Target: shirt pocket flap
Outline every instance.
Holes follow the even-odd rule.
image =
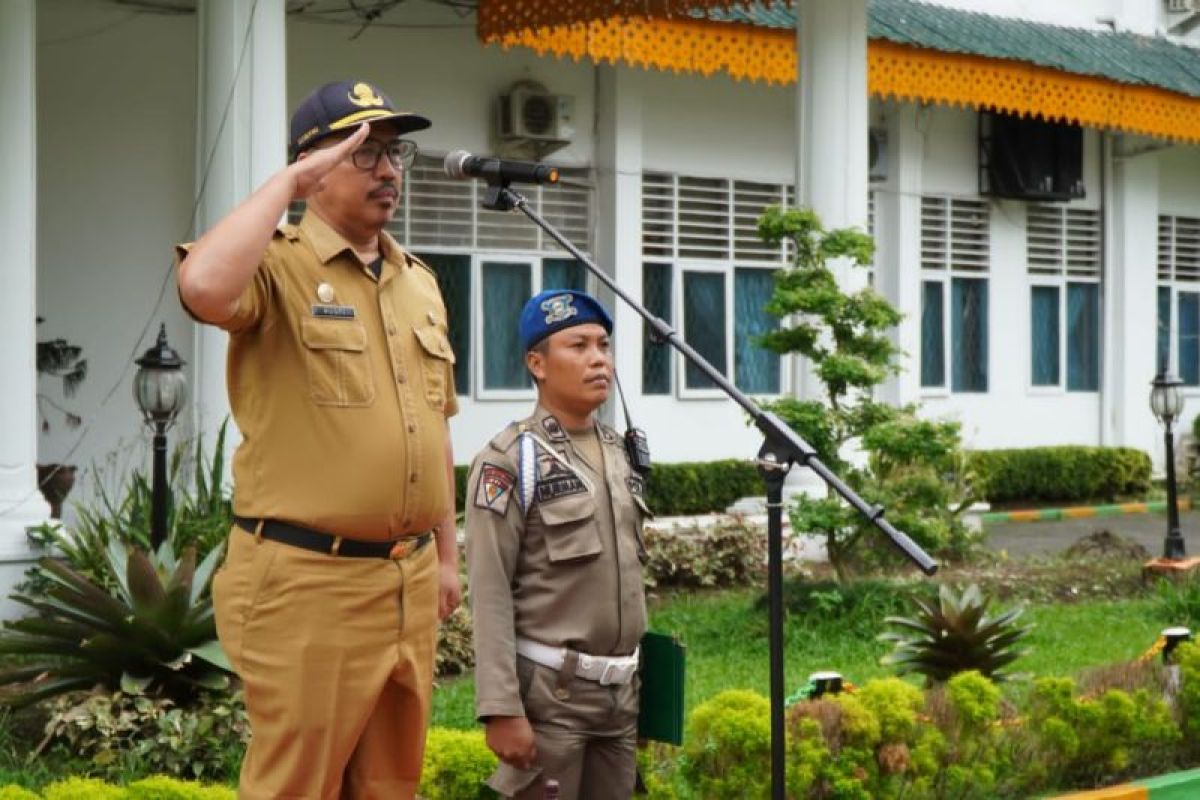
[[[306,318],[301,320],[301,338],[305,346],[314,350],[339,350],[360,352],[366,349],[366,332],[364,326],[359,323],[343,320]]]
[[[602,550],[596,519],[596,503],[590,494],[579,494],[538,505],[544,532],[549,560],[555,563],[595,558]]]
[[[430,356],[452,363],[456,361],[454,354],[446,334],[439,328],[435,326],[415,327],[414,332],[423,350]]]
[[[547,526],[553,527],[581,521],[594,517],[597,506],[589,493],[581,493],[574,496],[561,498],[547,503],[540,503],[538,507],[543,521]]]

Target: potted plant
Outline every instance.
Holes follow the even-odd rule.
[[[87,375],[88,364],[87,359],[82,357],[82,348],[62,338],[36,341],[36,369],[40,380],[43,375],[59,378],[62,382],[63,395],[72,397]],[[75,483],[76,466],[63,464],[37,464],[38,487],[51,507],[51,516],[56,519],[61,517],[63,502]],[[83,422],[81,417],[58,403],[45,393],[40,391],[36,394],[40,428],[43,433],[48,433],[51,429],[51,415],[61,416],[63,423],[69,428],[77,428]],[[36,323],[41,324],[44,318],[38,317]]]

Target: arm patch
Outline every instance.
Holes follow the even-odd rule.
[[[481,468],[474,501],[476,507],[492,511],[503,517],[506,513],[515,480],[515,476],[507,470],[485,461]]]

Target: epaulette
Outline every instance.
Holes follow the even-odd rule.
[[[403,254],[410,266],[419,266],[427,271],[436,279],[437,276],[435,270],[418,257],[405,250]]]
[[[516,422],[512,422],[491,439],[489,443],[490,447],[498,452],[505,453],[512,447],[521,431],[521,423]]]

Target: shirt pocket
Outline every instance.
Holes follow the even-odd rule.
[[[447,379],[455,362],[455,357],[446,333],[436,325],[421,327],[414,327],[414,332],[420,345],[422,374],[425,386],[426,400],[433,409],[439,411],[444,410],[448,394]]]
[[[593,559],[601,553],[602,549],[596,517],[596,502],[590,494],[578,494],[538,505],[541,520],[545,528],[544,534],[549,560],[554,564]]]
[[[303,318],[300,330],[304,350],[310,397],[318,405],[346,407],[369,406],[374,400],[375,388],[367,350],[366,331],[362,323],[352,320]]]

